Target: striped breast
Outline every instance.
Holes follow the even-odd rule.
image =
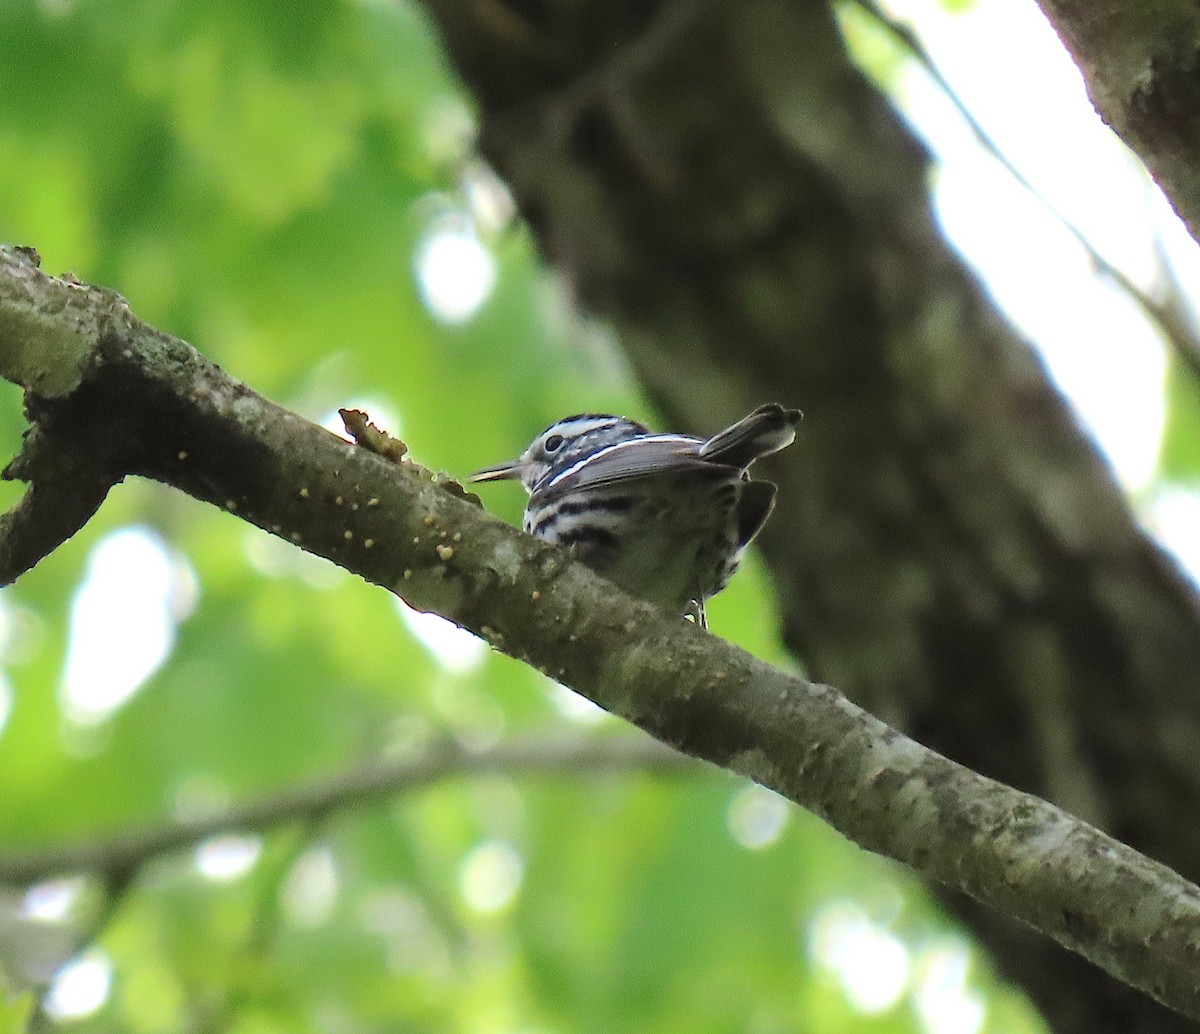
[[[535,492],[526,511],[525,528],[532,534],[571,549],[582,562],[635,595],[681,613],[692,600],[707,598],[724,587],[736,568],[744,547],[738,520],[739,506],[746,483],[738,470],[714,463],[627,481],[555,494],[550,487],[553,477],[546,478],[547,492]]]

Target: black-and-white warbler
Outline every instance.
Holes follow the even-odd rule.
[[[755,460],[791,445],[801,412],[768,403],[708,440],[687,435],[654,433],[640,423],[612,415],[582,414],[561,419],[539,434],[518,459],[475,472],[470,480],[519,479],[530,494],[524,517],[524,531],[572,550],[582,562],[637,596],[674,611],[692,613],[701,624],[705,623],[704,601],[724,588],[736,569],[747,546],[764,525],[774,507],[775,484],[749,479],[748,468]]]

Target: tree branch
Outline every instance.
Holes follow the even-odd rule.
[[[650,738],[573,737],[556,740],[529,740],[509,742],[484,750],[470,751],[450,742],[429,748],[410,758],[372,763],[313,784],[261,797],[204,818],[171,822],[106,838],[0,857],[0,884],[28,884],[63,875],[84,872],[98,875],[113,883],[127,878],[152,858],[191,847],[210,837],[229,832],[261,831],[288,823],[320,821],[335,812],[362,807],[446,779],[491,773],[574,774],[635,770],[668,773],[694,768],[694,761]]]
[[[417,609],[436,611],[678,749],[746,776],[809,808],[866,849],[883,853],[1034,927],[1185,1015],[1200,1019],[1200,990],[1194,977],[1200,953],[1200,890],[1168,869],[1042,800],[978,775],[891,729],[831,688],[782,673],[686,621],[625,595],[559,550],[490,518],[452,486],[412,463],[395,463],[357,447],[255,395],[183,343],[152,330],[127,314],[91,339],[76,387],[30,411],[54,414],[41,429],[75,443],[105,442],[105,461],[123,460],[122,469],[161,480],[240,516],[399,594]],[[60,313],[71,285],[43,274],[14,249],[0,249],[0,374],[36,386],[39,372],[28,342],[5,332],[7,286],[20,280],[39,313]],[[92,304],[111,307],[111,299],[98,294]]]
[[[38,448],[41,437],[33,430],[27,435],[21,454],[8,465],[0,476],[7,480],[19,479],[30,483],[23,497],[11,509],[0,516],[0,586],[9,584],[80,530],[99,508],[115,479],[99,464],[97,455],[68,450],[62,442],[52,451]]]
[[[30,483],[22,499],[0,517],[0,586],[7,585],[76,533],[93,515],[123,471],[113,472],[103,456],[100,443],[90,442],[85,450],[73,449],[69,432],[58,434],[49,448],[41,425],[53,422],[56,411],[35,412],[39,399],[56,399],[76,388],[92,355],[92,344],[118,321],[130,318],[127,308],[118,295],[88,287],[71,277],[59,278],[58,310],[46,311],[36,272],[40,259],[34,248],[15,248],[5,265],[8,275],[0,280],[0,341],[5,341],[4,370],[7,378],[30,389],[28,415],[35,424],[26,433],[21,451],[3,471],[2,478]]]

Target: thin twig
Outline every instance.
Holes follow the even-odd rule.
[[[637,78],[655,66],[715,0],[674,0],[663,5],[649,24],[640,32],[625,42],[606,59],[581,75],[566,88],[555,94],[548,104],[551,121],[561,140],[566,138],[568,129],[588,106],[610,100],[614,94],[626,92]]]
[[[914,31],[907,25],[892,18],[872,0],[852,0],[855,4],[909,52],[959,114],[978,143],[1012,177],[1014,181],[1049,212],[1082,248],[1095,268],[1127,294],[1158,329],[1183,364],[1200,378],[1200,333],[1159,248],[1161,298],[1156,299],[1136,284],[1120,269],[1104,257],[1082,230],[1053,205],[1012,162],[972,113],[942,73]]]
[[[699,770],[696,762],[647,737],[573,737],[556,740],[520,740],[473,752],[448,742],[428,749],[417,756],[389,762],[374,762],[305,787],[290,789],[245,802],[222,813],[200,819],[178,820],[109,837],[0,857],[0,883],[28,884],[69,873],[97,873],[112,881],[126,879],[152,858],[191,847],[212,836],[235,831],[262,830],[299,820],[316,821],[335,812],[359,807],[448,778],[496,772],[550,774],[637,770],[655,772]]]
[[[537,104],[544,111],[547,140],[553,149],[563,150],[580,119],[591,108],[603,108],[626,151],[649,181],[665,189],[678,181],[678,170],[657,139],[642,127],[631,94],[637,80],[659,63],[713,5],[716,0],[672,0],[661,6],[647,26],[615,49],[608,57],[576,78],[570,85]]]

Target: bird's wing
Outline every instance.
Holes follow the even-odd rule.
[[[774,507],[777,486],[773,482],[758,480],[751,480],[743,483],[738,501],[737,512],[738,545],[745,547],[762,530]]]
[[[636,438],[608,446],[551,475],[536,491],[540,494],[555,496],[571,492],[613,486],[636,480],[689,470],[719,477],[737,476],[738,470],[721,463],[697,457],[698,439],[680,435],[655,435]]]

